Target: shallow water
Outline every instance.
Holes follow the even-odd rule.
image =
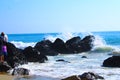
[[[61,79],[48,77],[42,76],[32,76],[30,77],[15,77],[14,80],[59,80]]]
[[[41,77],[38,77],[41,76],[49,77],[45,79],[42,80],[57,80],[68,77],[68,76],[75,75],[80,75],[84,73],[85,72],[93,72],[99,74],[99,75],[104,77],[105,79],[106,80],[118,80],[118,78],[120,78],[119,74],[120,75],[119,71],[120,73],[120,68],[114,68],[102,67],[102,64],[105,59],[111,56],[112,55],[110,55],[103,53],[84,53],[80,54],[76,54],[64,55],[52,56],[48,56],[49,61],[48,61],[45,63],[31,63],[20,66],[18,67],[23,67],[29,69],[30,69],[30,75],[38,75],[34,78],[25,79],[27,78],[22,78],[19,80],[41,80]],[[61,62],[57,62],[55,61],[59,59],[64,59],[65,61],[66,62],[59,61]],[[82,56],[86,56],[88,58],[81,58]],[[43,78],[45,77],[42,77]]]

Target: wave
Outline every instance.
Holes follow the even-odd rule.
[[[106,41],[100,36],[96,35],[95,38],[95,40],[93,42],[93,50],[92,48],[91,52],[100,53],[106,53],[106,52],[112,55],[116,55],[115,54],[116,53],[120,53],[120,48],[118,46],[110,45],[106,44]],[[117,55],[118,55],[119,54],[117,54]],[[113,53],[114,53],[114,54],[113,54]]]
[[[109,52],[113,50],[112,46],[107,45],[105,40],[101,37],[97,35],[96,34],[95,39],[93,42],[93,49],[90,51],[99,53],[102,52],[102,53],[105,52]]]
[[[66,33],[61,33],[54,35],[48,35],[44,36],[45,38],[43,39],[47,39],[53,42],[58,38],[63,39],[61,40],[65,41],[75,36],[77,36],[77,34],[76,33],[72,33],[64,32]],[[9,41],[12,43],[18,48],[23,49],[26,47],[30,46],[34,47],[37,42],[30,42],[16,41]]]
[[[65,42],[73,37],[78,36],[80,36],[82,38],[93,33],[88,32],[90,33],[87,32],[86,34],[85,32],[81,33],[77,33],[67,32],[63,32],[65,33],[60,33],[52,35],[50,34],[45,35],[44,38],[46,41],[47,39],[53,42],[58,38],[62,39],[64,42]],[[20,40],[18,41],[11,41],[11,43],[12,43],[18,48],[24,49],[24,48],[28,46],[32,46],[32,47],[38,42],[25,42]]]
[[[120,51],[118,47],[111,45],[106,44],[106,42],[101,36],[93,34],[94,33],[88,32],[76,33],[64,32],[66,33],[61,33],[54,35],[50,35],[48,34],[44,36],[45,38],[46,39],[47,39],[53,42],[57,39],[55,38],[60,38],[61,39],[65,42],[75,36],[81,36],[79,37],[83,38],[88,35],[94,35],[95,36],[95,40],[93,42],[93,47],[91,51],[91,52],[95,52],[99,53],[103,52],[101,53],[108,52],[115,52],[113,53],[118,52]],[[16,41],[11,41],[11,43],[13,43],[17,48],[24,49],[26,47],[30,46],[34,47],[37,42],[30,42]]]
[[[34,42],[26,43],[28,42],[16,41],[11,41],[11,43],[13,43],[17,48],[24,49],[26,47],[30,46],[34,47],[36,43]]]
[[[60,33],[56,35],[49,35],[45,36],[45,39],[47,39],[53,42],[58,38],[62,39],[64,42],[68,40],[69,39],[70,39],[75,36],[76,36],[80,35],[78,33],[74,33],[70,32],[72,33],[68,32],[63,32],[65,33]]]

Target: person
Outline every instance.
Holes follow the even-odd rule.
[[[3,43],[2,48],[2,52],[4,56],[4,59],[5,61],[8,53],[7,52],[7,44],[4,40]]]
[[[6,42],[8,42],[8,36],[3,32],[1,32],[1,38]]]
[[[8,41],[8,39],[7,35],[3,32],[1,32],[0,41],[0,61],[3,62],[6,60],[7,54],[7,46],[6,45]]]

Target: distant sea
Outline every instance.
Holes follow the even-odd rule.
[[[116,68],[102,67],[102,65],[103,61],[109,57],[111,57],[112,52],[115,51],[119,53],[120,53],[120,31],[107,31],[105,32],[90,32],[72,33],[67,32],[63,33],[45,33],[27,34],[8,34],[9,40],[9,42],[13,43],[16,47],[23,49],[28,46],[34,46],[38,42],[44,39],[48,39],[52,41],[53,43],[56,38],[60,38],[65,41],[64,42],[71,38],[77,36],[81,36],[79,37],[83,38],[88,35],[94,35],[95,37],[95,41],[93,42],[94,46],[92,50],[88,52],[85,52],[77,54],[69,54],[65,55],[61,54],[56,56],[46,56],[48,57],[48,61],[44,63],[30,63],[23,65],[22,65],[18,67],[23,67],[28,69],[30,70],[30,74],[31,76],[34,75],[39,77],[33,78],[28,78],[27,80],[41,80],[40,77],[40,76],[51,77],[43,80],[57,80],[73,75],[80,75],[84,73],[85,72],[94,72],[104,77],[105,79],[106,80],[119,80],[120,78],[120,68]],[[71,63],[63,62],[57,62],[55,61],[59,59],[63,59],[69,62]],[[83,56],[87,56],[87,58],[80,58]],[[18,80],[26,80],[25,78],[22,78]]]

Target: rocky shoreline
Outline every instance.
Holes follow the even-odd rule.
[[[89,36],[85,36],[82,40],[79,36],[74,37],[70,39],[65,42],[59,38],[58,38],[53,42],[52,42],[49,40],[43,40],[39,42],[38,41],[34,47],[30,46],[29,46],[22,50],[23,49],[18,49],[15,45],[9,42],[6,42],[8,54],[5,58],[5,61],[4,62],[0,62],[0,72],[6,72],[11,69],[13,69],[12,75],[17,75],[15,74],[24,75],[29,75],[29,70],[27,69],[21,68],[17,68],[16,70],[15,66],[16,67],[23,64],[27,64],[29,62],[36,62],[43,63],[48,60],[47,56],[55,56],[59,54],[74,54],[90,51],[93,47],[93,42],[95,38],[95,37],[91,35],[87,35]],[[114,56],[110,58],[109,58],[103,62],[103,66],[106,67],[119,67],[119,64],[116,65],[116,63],[120,62],[120,58],[118,57],[114,57]],[[94,76],[95,78],[95,74],[93,73],[89,73],[88,71],[87,75]],[[66,79],[62,79],[65,80],[70,80],[72,79],[64,78]],[[111,61],[115,63],[109,63],[111,62]],[[88,80],[87,78],[86,76],[86,80]],[[75,79],[78,80],[80,79]],[[95,79],[90,79],[93,80]],[[103,77],[102,79],[104,79]],[[114,61],[115,59],[115,62]]]
[[[94,39],[94,36],[90,35],[82,39],[79,36],[75,37],[74,37],[65,42],[62,40],[58,38],[52,43],[50,40],[43,40],[37,43],[36,44],[34,47],[29,46],[24,49],[24,50],[16,48],[17,47],[13,44],[9,42],[6,42],[8,54],[5,58],[5,62],[4,63],[0,63],[0,69],[1,69],[0,71],[5,71],[5,72],[11,68],[14,68],[19,65],[23,64],[27,64],[29,62],[38,62],[42,63],[46,61],[47,59],[48,61],[47,55],[54,56],[60,54],[68,54],[79,53],[87,51],[90,51],[92,49],[93,45],[92,43]],[[5,66],[6,64],[6,68]]]

